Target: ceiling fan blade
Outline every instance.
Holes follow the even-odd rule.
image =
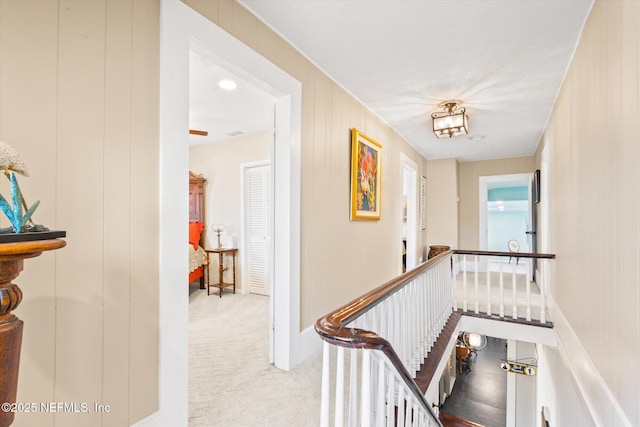
[[[202,136],[206,136],[208,135],[208,131],[204,131],[200,130],[189,129],[189,134],[194,135]]]

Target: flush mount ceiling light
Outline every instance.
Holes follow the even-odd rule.
[[[218,82],[219,87],[225,90],[234,90],[237,86],[237,85],[234,81],[226,79],[224,80],[222,80]]]
[[[460,107],[461,101],[457,100],[449,100],[437,105],[444,110],[442,111],[431,114],[433,122],[433,133],[439,138],[449,138],[460,135],[468,134],[468,117],[465,112],[467,111],[464,107]]]

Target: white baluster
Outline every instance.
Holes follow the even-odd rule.
[[[392,370],[389,373],[388,383],[387,406],[387,427],[395,427],[395,391],[394,387],[395,383],[395,379]]]
[[[491,315],[492,314],[491,303],[491,266],[490,259],[491,258],[487,257],[487,315]]]
[[[547,261],[540,259],[541,262],[540,276],[543,276],[537,278],[539,290],[540,290],[540,323],[546,323],[546,300],[545,285],[547,282],[547,278],[546,274],[548,266]],[[544,266],[542,263],[545,263]]]
[[[438,326],[436,332],[437,335],[439,335],[441,329],[441,325],[445,315],[444,310],[444,288],[443,286],[444,282],[443,269],[444,261],[438,265],[438,267],[434,273],[434,278],[436,285],[436,300],[438,317]]]
[[[479,262],[479,258],[476,254],[475,259],[475,313],[478,314],[479,312],[479,287],[478,278]]]
[[[335,413],[334,422],[335,427],[342,426],[344,422],[344,348],[339,346],[337,349],[336,382]]]
[[[421,331],[422,329],[420,320],[421,294],[421,287],[420,289],[421,279],[419,278],[414,279],[415,284],[415,288],[414,295],[415,296],[414,309],[415,310],[414,314],[415,334],[416,334],[415,339],[414,348],[415,354],[414,358],[416,365],[416,370],[419,369],[420,363],[425,359],[420,357],[423,356],[422,349],[422,344],[423,344]]]
[[[433,272],[432,274],[434,285],[434,309],[435,313],[434,322],[434,336],[433,343],[435,343],[440,332],[440,326],[442,319],[442,283],[440,275],[440,267],[443,263],[440,263]]]
[[[400,323],[401,316],[400,312],[401,308],[401,291],[394,293],[396,297],[394,307],[394,324],[395,344],[394,348],[395,348],[398,355],[401,356],[400,354],[402,341],[402,331]]]
[[[463,311],[466,312],[467,310],[467,256],[463,254]]]
[[[450,262],[444,262],[440,271],[440,278],[441,282],[440,287],[440,299],[443,309],[447,310],[451,307],[450,300],[450,289],[449,285],[450,269]]]
[[[388,341],[392,342],[393,334],[393,324],[392,326],[393,318],[393,311],[392,309],[394,301],[393,296],[387,299],[385,307],[385,332],[388,337]]]
[[[379,335],[386,338],[387,334],[385,329],[386,323],[386,304],[388,304],[388,299],[384,299],[377,307],[376,305],[376,311],[378,319],[378,330]]]
[[[513,300],[513,311],[512,315],[513,319],[517,319],[517,295],[516,274],[516,265],[514,262],[512,270],[512,278]]]
[[[430,351],[433,347],[433,344],[436,339],[436,334],[437,332],[435,327],[436,323],[437,315],[435,299],[436,291],[436,282],[431,273],[428,278],[429,280],[429,345]]]
[[[428,312],[427,314],[428,306],[428,280],[426,275],[424,275],[421,280],[422,284],[422,294],[421,298],[422,302],[421,309],[421,323],[422,327],[423,347],[423,353],[425,357],[428,353],[430,349],[430,345],[428,335],[429,328],[428,327]]]
[[[384,358],[380,356],[379,360],[378,373],[378,395],[376,411],[376,425],[379,427],[383,427],[385,419],[385,365]]]
[[[430,331],[429,326],[429,315],[430,317],[429,308],[429,292],[430,294],[429,285],[429,280],[427,276],[423,277],[424,285],[424,310],[423,317],[425,340],[425,351],[428,353],[431,349],[430,339],[429,334]]]
[[[408,371],[412,374],[413,368],[413,339],[414,337],[412,311],[413,306],[412,295],[412,290],[410,286],[407,287],[405,306],[405,311],[406,319],[405,328],[407,331],[406,354],[406,366]]]
[[[426,276],[422,275],[419,280],[419,297],[418,320],[420,339],[420,357],[423,361],[426,355],[427,351],[426,329],[425,319],[424,315],[426,310],[425,303],[426,298],[425,297],[426,288],[425,287],[425,277]]]
[[[320,423],[322,427],[329,427],[329,415],[330,383],[330,373],[329,348],[330,344],[325,341],[323,344],[323,368],[322,372],[321,413],[321,418]]]
[[[411,394],[408,393],[407,406],[405,416],[405,427],[411,427],[412,425],[412,404],[413,400]]]
[[[350,351],[351,355],[350,375],[349,390],[349,426],[354,427],[358,426],[358,360],[357,362],[358,354],[358,350],[353,349]]]
[[[504,265],[503,260],[504,259],[500,258],[500,281],[499,279],[500,285],[500,305],[499,314],[501,318],[504,318]]]
[[[371,311],[367,311],[362,317],[363,319],[363,323],[362,328],[366,330],[370,330],[372,329],[371,322]]]
[[[416,280],[414,280],[410,283],[411,291],[411,298],[409,306],[411,341],[410,349],[411,351],[410,361],[412,377],[415,377],[416,371],[419,364],[418,357],[419,353],[418,348],[418,333],[417,312],[416,305],[417,301],[416,294]]]
[[[405,419],[405,415],[404,392],[404,387],[402,383],[399,384],[398,399],[398,409],[397,422],[398,426],[403,424]]]
[[[526,286],[526,299],[527,303],[526,312],[526,317],[527,321],[531,321],[531,289],[529,277],[528,272],[525,276]],[[529,264],[530,260],[530,259],[526,258],[526,263]],[[529,270],[529,266],[527,264],[527,271]]]
[[[362,381],[361,406],[361,418],[363,426],[371,426],[371,350],[362,350],[362,369],[361,373]]]
[[[452,253],[451,258],[451,269],[450,273],[451,281],[450,291],[451,295],[451,300],[453,311],[457,311],[458,308],[457,303],[457,293],[455,277],[455,271],[457,267],[457,257],[456,259]]]

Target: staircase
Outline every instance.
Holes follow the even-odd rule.
[[[444,426],[483,426],[448,414],[438,417],[433,410],[439,399],[437,390],[433,390],[434,380],[440,376],[443,355],[452,353],[451,340],[461,317],[468,316],[548,328],[553,327],[546,310],[545,286],[521,279],[513,263],[510,274],[504,271],[506,263],[494,260],[514,255],[510,253],[453,250],[445,252],[331,312],[316,322],[315,328],[323,342],[323,357],[321,426],[363,425],[372,426],[398,425],[427,427]],[[551,254],[518,253],[520,259],[550,260],[556,257]],[[493,274],[496,262],[500,272]],[[483,269],[492,273],[483,275]]]

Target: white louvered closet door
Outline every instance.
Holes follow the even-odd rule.
[[[271,234],[271,177],[270,164],[245,168],[246,217],[247,243],[247,266],[249,290],[252,294],[270,295],[270,272],[272,267]]]

